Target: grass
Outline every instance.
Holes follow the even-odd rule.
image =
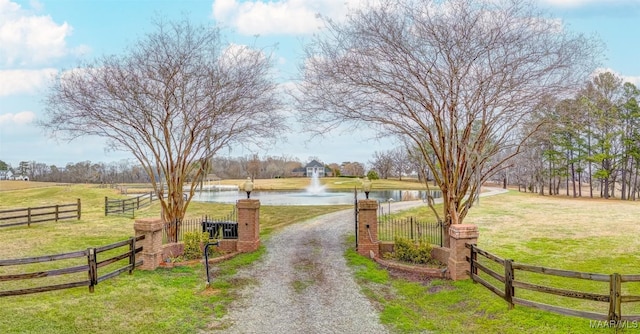
[[[0,313],[0,333],[153,332],[191,333],[204,328],[209,320],[223,316],[238,288],[254,282],[235,278],[236,270],[257,260],[264,251],[262,247],[258,252],[242,255],[220,265],[210,288],[205,288],[205,273],[202,265],[157,270],[153,272],[136,271],[130,276],[125,274],[100,283],[92,295],[82,288],[22,296],[2,298]],[[519,262],[563,269],[599,273],[640,274],[640,260],[638,256],[640,225],[636,223],[640,213],[638,202],[543,197],[533,194],[511,193],[480,199],[480,205],[471,210],[465,222],[477,224],[480,230],[479,247],[504,258],[511,258]],[[437,280],[424,283],[409,282],[391,277],[370,260],[350,250],[345,255],[365,294],[381,306],[381,321],[398,332],[475,333],[590,333],[589,320],[557,315],[524,307],[509,310],[506,303],[485,288],[468,280],[456,282]],[[103,206],[104,196],[117,197],[115,190],[83,185],[0,191],[0,209],[72,202],[81,197],[83,208],[83,219],[39,224],[30,228],[22,227],[0,229],[0,259],[57,253],[102,245],[128,238],[133,234],[133,219],[114,216],[104,217]],[[261,211],[262,238],[290,224],[345,207],[276,207],[262,206]],[[565,281],[538,275],[523,276],[518,272],[516,277],[537,283],[607,294],[608,286],[581,280]],[[602,311],[602,307],[579,301],[532,294],[526,298],[581,309]],[[187,214],[196,217],[214,212],[224,216],[232,206],[206,203],[192,203]],[[417,216],[426,220],[433,219],[431,211],[425,206],[395,216]],[[138,212],[139,217],[158,216],[159,208],[155,205]],[[623,284],[624,294],[640,294],[640,286]],[[623,304],[623,314],[640,314],[637,305]],[[302,293],[310,282],[302,280],[293,287]],[[217,328],[226,328],[222,322]]]
[[[610,274],[615,272],[623,274],[640,274],[640,260],[638,256],[640,225],[636,222],[640,214],[640,207],[637,202],[596,199],[574,199],[562,197],[544,197],[512,191],[507,194],[480,199],[480,206],[472,208],[464,223],[478,224],[480,232],[478,246],[501,257],[513,259],[517,262],[576,271]],[[479,284],[474,284],[469,280],[456,282],[435,280],[421,284],[393,278],[383,279],[376,264],[350,250],[346,256],[367,295],[383,307],[381,320],[399,332],[432,331],[438,333],[575,333],[602,332],[602,329],[590,329],[590,320],[559,315],[518,306],[509,311],[506,302]],[[537,284],[608,295],[609,284],[576,279],[567,279],[516,271],[516,279]],[[608,303],[597,303],[525,291],[517,288],[516,295],[539,302],[607,314]],[[416,216],[426,220],[436,220],[427,206],[392,215],[396,217]],[[622,315],[640,315],[640,303],[622,303]],[[640,283],[624,283],[623,294],[640,295]],[[491,282],[500,286],[497,281]]]
[[[237,256],[216,266],[216,273],[210,287],[206,288],[206,273],[202,264],[158,270],[152,272],[136,270],[132,275],[125,274],[99,283],[92,294],[85,288],[77,288],[34,294],[1,298],[0,317],[0,333],[156,333],[160,332],[181,333],[193,333],[209,326],[212,320],[222,317],[239,289],[247,284],[252,284],[251,280],[241,280],[235,277],[237,270],[254,262],[264,254],[264,247],[255,252]],[[10,190],[5,181],[0,181],[0,209],[32,207],[54,204],[73,203],[79,197],[82,202],[82,219],[35,224],[31,227],[21,226],[0,229],[0,259],[20,258],[74,251],[108,244],[127,239],[133,235],[133,218],[118,216],[104,216],[104,197],[125,198],[114,189],[100,188],[94,185],[57,185],[28,182],[19,183]],[[266,238],[272,232],[291,224],[323,214],[342,209],[346,206],[301,207],[261,206],[261,237]],[[0,291],[59,283],[86,279],[86,273],[12,282],[0,282]],[[233,205],[192,202],[186,217],[198,218],[203,215],[224,216],[231,211]],[[0,268],[2,274],[39,270],[83,264],[83,259],[35,265],[4,267]],[[152,206],[136,212],[136,218],[159,216],[160,206],[156,201]],[[224,324],[217,325],[224,329]]]

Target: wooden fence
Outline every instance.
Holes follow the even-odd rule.
[[[68,219],[81,219],[81,200],[78,198],[76,203],[68,204],[25,208],[0,211],[0,227],[7,227],[21,225],[28,225],[29,227],[33,223],[47,222]]]
[[[86,258],[86,264],[70,266],[65,268],[39,271],[26,273],[0,275],[0,282],[14,281],[39,278],[44,278],[62,275],[85,272],[87,273],[87,279],[78,281],[29,288],[0,291],[0,297],[29,294],[64,289],[84,286],[88,286],[90,292],[94,292],[94,286],[105,280],[116,276],[126,271],[131,274],[135,267],[141,265],[142,261],[135,262],[135,255],[141,251],[143,247],[136,247],[136,242],[145,239],[144,235],[108,245],[74,252],[28,258],[4,260],[0,260],[0,267],[25,265],[78,258]],[[129,263],[125,266],[107,273],[100,275],[99,269],[127,258]],[[128,246],[128,251],[103,259],[98,259],[98,254],[122,247]]]
[[[531,307],[560,314],[580,317],[594,320],[607,321],[640,321],[640,315],[622,315],[621,303],[640,302],[640,295],[622,295],[622,284],[629,282],[640,282],[640,275],[599,274],[571,271],[517,263],[509,259],[504,259],[480,249],[476,245],[468,244],[465,246],[471,250],[470,257],[466,258],[470,265],[469,274],[473,281],[481,284],[497,295],[504,299],[508,303],[510,308],[519,305]],[[596,281],[609,283],[609,294],[602,294],[564,289],[534,284],[515,279],[516,270],[560,277]],[[609,304],[608,314],[597,313],[570,309],[537,302],[516,297],[517,289],[521,289],[559,296],[605,303]],[[478,255],[482,258],[487,259],[500,265],[505,270],[500,274],[478,261]],[[478,275],[478,269],[505,285],[496,287]]]
[[[108,216],[110,214],[130,214],[133,218],[135,215],[135,210],[150,206],[153,201],[159,198],[152,192],[135,197],[124,199],[110,199],[107,197],[105,197],[105,216]]]

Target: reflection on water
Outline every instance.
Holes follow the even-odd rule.
[[[354,195],[353,191],[327,191],[317,194],[311,194],[305,191],[255,191],[251,192],[251,198],[260,200],[262,205],[346,205],[354,203]],[[384,191],[371,191],[369,198],[377,200],[380,202],[387,202],[390,198],[394,201],[406,201],[419,200],[426,197],[427,191],[409,190],[386,190]],[[195,194],[193,201],[200,202],[234,203],[239,199],[246,198],[246,193],[242,191],[202,191]],[[440,191],[431,191],[432,196],[436,198],[442,197]],[[364,199],[365,195],[359,191],[358,199]]]

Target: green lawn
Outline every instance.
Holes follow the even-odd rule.
[[[125,274],[99,283],[91,294],[86,287],[33,294],[0,298],[0,333],[193,333],[207,326],[214,317],[221,317],[239,289],[252,282],[238,280],[234,276],[238,269],[253,262],[263,254],[264,248],[256,252],[240,255],[220,265],[210,287],[206,289],[206,274],[203,264],[169,269],[159,269],[153,272],[135,270],[132,276]],[[0,191],[0,210],[58,204],[73,203],[80,197],[82,204],[82,219],[43,223],[0,229],[0,259],[8,259],[62,253],[110,244],[133,236],[134,218],[104,215],[104,197],[125,198],[113,189],[98,188],[92,185],[50,186],[39,184],[37,188]],[[273,230],[323,214],[347,208],[343,206],[304,207],[277,207],[261,206],[261,236],[266,239]],[[0,291],[32,287],[86,279],[86,273],[75,274],[31,280],[0,282]],[[191,203],[187,218],[198,218],[203,215],[224,216],[232,210],[232,205],[208,203]],[[83,264],[83,259],[22,266],[0,267],[0,274],[18,273],[26,271],[37,271]],[[136,213],[136,217],[159,217],[159,207],[157,203]]]
[[[148,332],[193,333],[207,325],[213,317],[222,316],[238,289],[253,282],[235,279],[235,271],[259,258],[264,249],[242,255],[222,264],[210,288],[205,287],[206,279],[203,265],[157,270],[153,272],[135,271],[133,275],[125,274],[98,284],[91,295],[85,287],[30,295],[0,298],[0,333],[99,333]],[[478,224],[480,231],[478,246],[501,257],[524,263],[571,270],[598,273],[640,274],[640,243],[639,204],[634,202],[543,197],[533,194],[511,193],[481,199],[479,206],[473,208],[464,222]],[[349,251],[345,254],[365,294],[381,306],[381,321],[398,332],[477,333],[566,333],[604,332],[601,329],[590,329],[590,320],[553,314],[519,306],[510,311],[505,302],[482,286],[468,281],[455,282],[440,280],[418,283],[392,278],[368,259]],[[133,218],[113,216],[104,217],[103,197],[119,197],[115,190],[86,185],[71,185],[7,191],[0,191],[0,209],[68,203],[72,203],[81,197],[83,210],[82,219],[0,229],[0,259],[25,257],[72,251],[103,245],[129,238],[133,233]],[[277,207],[261,206],[261,229],[263,239],[276,229],[322,214],[350,207]],[[533,274],[526,277],[530,282],[607,294],[608,284],[553,278]],[[531,293],[527,298],[568,307],[603,312],[603,305]],[[223,216],[231,210],[231,205],[192,202],[187,216],[195,218],[205,214]],[[158,217],[159,207],[155,204],[136,213],[136,217]],[[433,214],[425,207],[400,214],[430,219]],[[623,314],[640,314],[640,307],[623,303]],[[640,286],[623,284],[625,294],[640,294]],[[0,282],[0,290],[6,290],[9,282]],[[33,284],[26,280],[20,284]]]
[[[613,200],[595,200],[546,197],[512,191],[507,194],[481,199],[480,205],[472,209],[465,222],[478,224],[480,232],[478,246],[501,257],[529,264],[576,271],[610,274],[615,272],[623,274],[640,274],[640,258],[637,253],[640,248],[640,226],[637,219],[640,215],[640,205],[636,202]],[[383,306],[382,321],[402,332],[413,332],[427,330],[442,333],[569,333],[602,332],[602,329],[591,329],[589,320],[575,317],[563,316],[519,306],[509,311],[506,302],[479,284],[473,284],[470,280],[456,282],[436,280],[423,284],[389,278],[367,259],[351,251],[346,254],[367,294]],[[609,284],[576,279],[568,279],[516,271],[516,279],[537,284],[608,295]],[[608,304],[591,302],[516,289],[516,296],[540,302],[582,310],[607,314]],[[432,212],[425,207],[400,213],[395,216],[416,216],[426,219],[434,219]],[[622,315],[640,315],[640,303],[622,304]],[[624,283],[623,294],[640,295],[640,283]],[[491,266],[501,273],[500,266]],[[498,282],[491,279],[492,283],[501,286]]]

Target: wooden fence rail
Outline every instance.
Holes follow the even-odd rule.
[[[0,291],[0,297],[29,294],[64,289],[83,286],[88,286],[90,292],[94,292],[94,286],[105,280],[116,276],[126,271],[131,274],[135,267],[141,265],[142,261],[135,261],[135,255],[141,251],[143,247],[137,247],[136,242],[145,239],[144,234],[137,237],[108,245],[84,250],[60,254],[40,256],[36,257],[4,260],[0,260],[0,267],[9,266],[15,266],[79,258],[86,258],[87,263],[82,265],[77,265],[59,269],[46,270],[26,273],[0,275],[0,282],[14,281],[30,279],[50,277],[82,272],[87,272],[87,279],[83,280],[59,284],[55,284],[30,288]],[[118,269],[101,275],[98,269],[128,258],[128,264]],[[98,254],[124,246],[129,246],[127,251],[104,259],[98,260]]]
[[[105,216],[108,216],[110,214],[131,214],[132,218],[135,214],[135,210],[150,206],[153,201],[159,198],[152,192],[135,197],[124,199],[110,199],[107,197],[105,197]]]
[[[622,295],[622,284],[628,282],[640,282],[640,275],[600,274],[571,271],[517,263],[509,259],[503,259],[485,251],[472,244],[467,244],[466,247],[470,249],[470,256],[466,258],[470,265],[469,274],[473,281],[482,285],[505,300],[511,309],[516,305],[527,306],[560,314],[580,317],[594,320],[607,321],[640,321],[640,315],[622,315],[621,303],[640,302],[640,296],[634,295]],[[609,282],[609,294],[602,294],[564,289],[534,284],[515,279],[516,270],[573,279],[578,279],[603,282]],[[605,303],[609,303],[609,310],[607,314],[575,310],[528,300],[516,297],[516,289],[521,289],[559,296]],[[478,261],[478,256],[489,260],[502,266],[503,272],[496,272]],[[492,284],[478,275],[478,270],[497,280],[504,285],[499,287]]]
[[[27,225],[29,226],[34,223],[48,222],[52,221],[56,222],[60,220],[71,219],[81,219],[81,200],[78,198],[76,203],[67,204],[25,208],[6,210],[0,211],[0,227],[6,227],[22,225]]]

